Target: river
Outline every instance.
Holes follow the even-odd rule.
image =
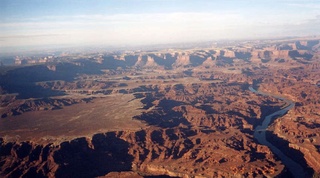
[[[266,93],[258,91],[251,87],[249,87],[249,90],[257,94],[258,94],[266,96],[271,96],[279,99],[285,101],[289,105],[284,108],[273,113],[265,117],[262,123],[262,125],[257,126],[254,131],[254,138],[256,138],[260,144],[268,146],[274,154],[276,154],[281,160],[284,165],[285,165],[295,178],[301,178],[305,177],[304,170],[302,166],[287,156],[279,149],[274,145],[267,141],[266,136],[266,130],[270,124],[272,119],[283,115],[288,111],[293,108],[294,108],[295,104],[295,103],[291,101],[281,97]]]

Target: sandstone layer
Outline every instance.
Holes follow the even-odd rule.
[[[319,40],[301,40],[299,41],[280,41],[244,43],[240,45],[206,49],[170,50],[165,51],[118,53],[74,58],[61,55],[61,61],[48,64],[8,67],[0,75],[0,121],[2,130],[0,136],[0,175],[6,177],[137,177],[160,176],[187,177],[272,177],[291,176],[283,162],[266,146],[259,144],[253,135],[254,130],[266,116],[285,107],[287,103],[275,97],[258,95],[249,91],[247,87],[252,86],[264,92],[283,97],[295,102],[295,107],[280,118],[273,119],[267,133],[267,139],[304,168],[307,177],[320,175],[320,112],[320,65]]]

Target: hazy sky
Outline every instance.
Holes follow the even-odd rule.
[[[21,46],[48,45],[132,45],[151,44],[216,40],[223,39],[250,39],[275,37],[320,35],[320,0],[203,0],[0,0],[0,48]]]

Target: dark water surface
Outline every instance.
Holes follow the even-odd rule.
[[[266,136],[266,130],[270,124],[272,119],[285,115],[290,109],[294,108],[295,104],[295,103],[291,101],[281,97],[270,94],[265,93],[258,91],[251,87],[249,87],[249,90],[257,94],[263,95],[266,96],[271,96],[279,99],[288,103],[289,105],[284,108],[273,113],[265,117],[262,123],[262,125],[257,126],[254,131],[254,138],[256,138],[260,144],[268,146],[274,154],[276,154],[281,160],[284,165],[285,165],[295,178],[301,178],[305,177],[305,175],[303,167],[299,164],[287,156],[279,149],[274,145],[267,141]]]

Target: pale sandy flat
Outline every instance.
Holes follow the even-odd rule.
[[[71,138],[83,136],[90,136],[96,133],[119,130],[138,130],[146,126],[139,121],[131,119],[133,116],[138,115],[143,111],[142,109],[143,106],[139,99],[135,99],[133,95],[127,94],[128,95],[117,94],[95,99],[91,102],[77,104],[65,107],[62,109],[50,111],[46,111],[28,112],[21,115],[9,117],[0,120],[0,137],[3,137],[8,140],[30,140],[34,141],[67,140]]]

